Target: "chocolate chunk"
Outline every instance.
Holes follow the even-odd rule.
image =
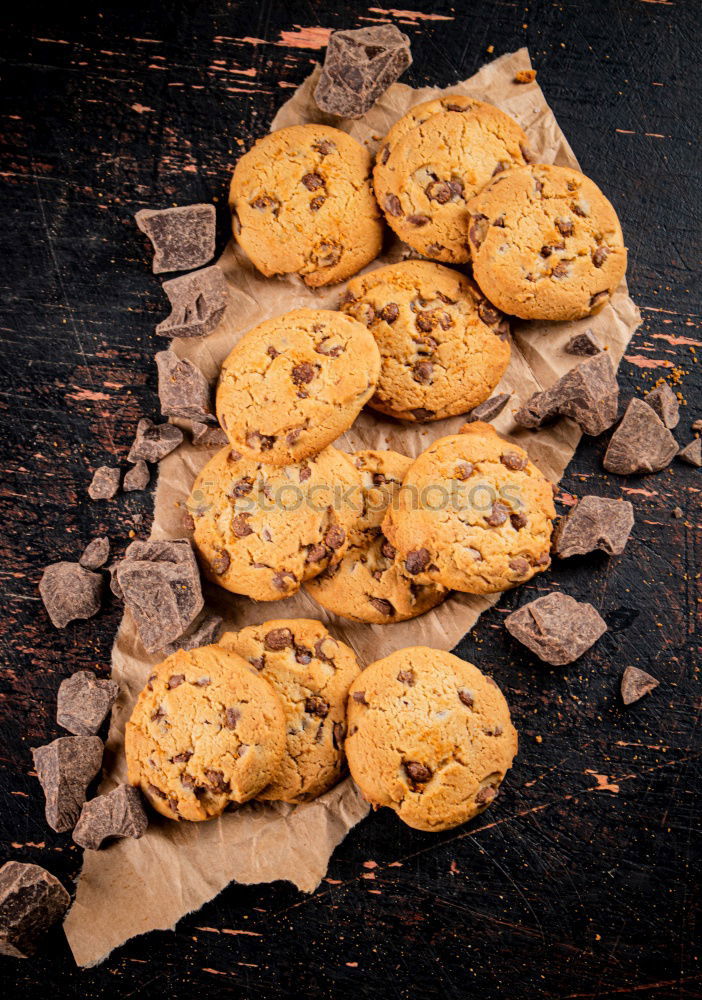
[[[468,413],[465,418],[467,423],[471,423],[477,421],[489,422],[500,414],[511,397],[510,393],[502,393],[491,398],[480,404]]]
[[[185,540],[153,540],[146,542],[134,542],[127,548],[124,559],[116,568],[117,583],[122,592],[125,603],[133,618],[142,643],[147,652],[154,652],[183,636],[202,610],[203,600],[199,572],[191,544]]]
[[[142,491],[148,486],[150,478],[150,473],[145,461],[139,459],[125,475],[123,482],[123,488],[125,492]]]
[[[419,361],[414,364],[412,377],[414,381],[426,385],[431,384],[433,373],[433,364],[429,361]]]
[[[369,704],[365,697],[365,691],[357,691],[353,692],[351,696],[356,703],[362,704],[367,706]]]
[[[225,311],[228,295],[227,284],[222,271],[216,264],[193,273],[164,282],[162,287],[171,304],[171,314],[155,327],[158,336],[190,338],[207,336],[218,325]]]
[[[119,687],[117,683],[110,679],[97,678],[95,674],[89,671],[79,671],[62,681],[58,689],[56,721],[62,727],[75,735],[93,735],[97,733],[118,695]]]
[[[48,929],[63,917],[70,904],[70,895],[60,882],[45,869],[37,865],[8,860],[0,869],[0,954],[15,958],[27,958],[37,950],[39,940]]]
[[[631,399],[622,420],[612,436],[603,461],[604,467],[607,471],[623,475],[658,472],[668,466],[679,450],[674,437],[664,425],[652,407],[637,397]]]
[[[409,38],[393,25],[388,24],[353,30],[342,30],[331,33],[321,75],[314,94],[314,100],[322,111],[344,118],[361,118],[412,63]]]
[[[512,471],[522,471],[527,467],[528,459],[526,455],[521,455],[516,452],[509,451],[504,453],[500,457],[500,462],[507,468]]]
[[[79,559],[79,565],[88,570],[96,570],[102,567],[106,562],[109,557],[110,551],[110,544],[109,539],[105,536],[101,536],[92,540],[86,547]]]
[[[87,619],[96,614],[100,607],[103,582],[101,574],[91,572],[74,562],[57,562],[46,567],[39,584],[39,591],[45,607],[54,626],[62,629],[70,622],[77,619]]]
[[[695,438],[678,452],[677,458],[694,467],[698,468],[702,467],[702,438]]]
[[[397,680],[401,683],[405,684],[408,686],[414,686],[416,682],[414,671],[410,669],[403,670],[398,671]]]
[[[587,496],[582,498],[571,512],[560,520],[553,537],[552,547],[553,553],[562,558],[586,554],[598,549],[610,555],[622,553],[627,542],[634,523],[633,506],[630,502],[592,496]]]
[[[472,709],[474,705],[474,698],[472,692],[466,689],[458,689],[458,696],[461,702],[467,707]]]
[[[191,429],[192,443],[197,448],[218,449],[228,445],[228,439],[226,433],[218,426],[212,426],[199,422],[194,422]]]
[[[338,550],[344,544],[346,537],[345,531],[339,525],[334,525],[329,528],[325,534],[324,539],[325,544],[333,551]]]
[[[279,651],[293,646],[293,635],[290,629],[286,628],[277,628],[269,631],[264,637],[264,645],[266,649],[273,651]]]
[[[396,614],[396,610],[392,603],[388,600],[383,598],[368,595],[368,601],[380,614],[386,617],[391,617]]]
[[[679,403],[675,394],[667,383],[664,381],[645,395],[642,400],[654,409],[666,428],[671,429],[677,426],[680,418],[679,411]]]
[[[148,820],[138,789],[123,783],[108,793],[97,797],[85,803],[73,833],[73,840],[81,847],[91,850],[98,850],[106,839],[131,837],[137,839],[143,836],[148,826]]]
[[[392,302],[387,304],[379,310],[378,315],[379,318],[390,325],[396,321],[399,315],[399,307],[396,303]]]
[[[135,218],[139,229],[147,235],[154,247],[153,273],[192,270],[206,264],[213,258],[215,251],[215,232],[216,216],[214,204],[197,204],[158,210],[142,210],[136,213]]]
[[[510,521],[515,530],[519,530],[527,526],[528,520],[526,516],[522,514],[518,513],[511,513],[510,516]]]
[[[316,372],[315,367],[308,363],[304,362],[294,366],[291,373],[292,380],[296,385],[301,386],[309,383],[314,379]]]
[[[426,568],[430,561],[430,552],[425,548],[408,552],[405,562],[405,567],[407,572],[413,575],[420,573]]]
[[[493,504],[490,515],[486,519],[486,523],[492,527],[497,527],[505,523],[509,515],[509,510],[506,505],[498,501]]]
[[[172,348],[155,354],[158,371],[158,390],[162,414],[167,417],[177,417],[207,423],[214,423],[216,419],[212,411],[210,396],[210,384],[200,369],[188,359],[179,359]]]
[[[402,209],[400,200],[398,196],[394,194],[386,194],[384,201],[384,207],[386,212],[394,217],[400,217],[402,214]]]
[[[595,267],[600,268],[606,260],[609,254],[609,249],[605,246],[601,246],[596,249],[592,255],[592,260]]]
[[[46,798],[45,810],[47,823],[57,832],[69,831],[75,826],[85,799],[87,787],[100,770],[104,749],[102,741],[95,735],[79,735],[59,738],[49,744],[32,750],[34,764]]]
[[[603,351],[603,346],[597,337],[591,329],[588,328],[582,332],[574,335],[569,339],[564,348],[565,353],[583,357],[593,356]]]
[[[205,613],[202,617],[194,623],[183,636],[171,643],[166,644],[163,648],[164,657],[170,655],[178,650],[183,650],[187,651],[212,644],[216,642],[220,632],[223,620],[220,616]]]
[[[621,678],[621,695],[624,705],[629,705],[639,700],[658,686],[660,682],[648,673],[636,667],[631,666],[627,666]]]
[[[532,428],[540,427],[544,422],[557,416],[566,416],[575,421],[584,433],[595,436],[603,432],[616,421],[619,390],[611,360],[607,354],[601,353],[575,367],[544,392],[534,394],[515,416],[516,423],[522,426]]]
[[[425,784],[431,780],[432,775],[432,771],[427,765],[413,761],[405,761],[404,768],[412,784]]]
[[[120,480],[120,472],[119,468],[104,466],[100,466],[96,470],[88,487],[87,492],[92,500],[110,499],[114,497],[119,490]]]
[[[425,214],[421,213],[413,214],[407,216],[407,220],[409,223],[418,227],[422,227],[428,224],[431,220],[429,216]]]
[[[573,662],[594,644],[608,628],[593,605],[578,602],[568,595],[554,591],[525,605],[505,618],[505,625],[510,634],[526,646],[542,660],[553,665],[563,665]]]
[[[329,703],[319,696],[311,696],[306,698],[305,703],[305,712],[320,718],[325,718],[329,711]]]
[[[183,432],[174,425],[167,423],[156,425],[149,418],[143,418],[138,423],[135,439],[127,457],[130,462],[135,463],[139,460],[155,463],[159,461],[180,445],[183,439]]]

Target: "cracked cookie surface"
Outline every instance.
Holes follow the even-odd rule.
[[[456,94],[449,94],[420,104],[410,109],[391,127],[378,150],[376,161],[381,166],[385,165],[394,145],[408,133],[434,115],[449,112],[462,113],[484,109],[488,109],[494,106],[473,98]]]
[[[271,465],[284,465],[315,455],[349,428],[374,391],[380,369],[380,355],[371,331],[351,317],[328,310],[298,309],[262,323],[251,330],[239,341],[223,363],[216,398],[217,415],[234,448],[243,454]]]
[[[506,370],[510,356],[509,324],[505,317],[490,304],[474,282],[457,272],[432,262],[411,260],[372,271],[349,282],[341,303],[342,310],[367,326],[377,342],[382,362],[376,390],[368,405],[382,412],[403,420],[435,420],[468,411],[489,397]]]
[[[389,224],[400,238],[422,255],[445,262],[462,263],[470,260],[467,202],[496,174],[525,163],[526,135],[513,119],[491,105],[484,104],[479,108],[472,108],[463,112],[443,112],[432,115],[391,143],[386,161],[377,160],[374,170],[374,186],[378,202]]]
[[[403,560],[405,570],[419,583],[437,583],[451,589],[474,594],[495,593],[521,584],[549,566],[552,525],[555,514],[551,484],[530,461],[524,450],[500,437],[491,425],[477,421],[463,427],[460,434],[438,439],[413,462],[404,479],[399,502],[387,512],[382,529]]]
[[[242,457],[230,448],[221,449],[203,468],[195,481],[187,506],[194,533],[193,540],[205,577],[227,590],[263,601],[279,600],[296,592],[302,583],[341,559],[348,545],[348,535],[361,509],[360,476],[348,455],[328,446],[317,455],[303,462],[282,467],[273,467]]]
[[[310,288],[333,284],[355,273],[375,258],[380,251],[383,228],[370,180],[371,160],[368,151],[346,133],[323,125],[308,124],[287,127],[263,137],[237,163],[231,183],[229,200],[235,238],[257,268],[266,276],[298,273]]]
[[[286,750],[278,770],[270,783],[256,797],[261,800],[277,800],[295,803],[315,799],[341,780],[345,767],[346,701],[350,685],[361,671],[353,651],[348,646],[332,637],[322,623],[309,619],[283,619],[248,627],[238,632],[225,633],[218,642],[222,647],[235,652],[246,660],[269,682],[279,695],[284,708],[286,724]]]
[[[352,777],[372,806],[390,806],[406,824],[418,830],[435,831],[450,829],[472,818],[492,803],[517,751],[517,734],[511,722],[508,704],[496,684],[473,665],[447,652],[421,646],[402,649],[368,666],[352,684],[347,709],[348,733],[346,751]]]
[[[525,319],[570,320],[584,317],[599,309],[607,302],[625,274],[627,259],[620,222],[612,205],[593,181],[572,167],[531,164],[496,178],[471,200],[468,206],[470,221],[469,230],[474,276],[483,292],[502,310]]]
[[[323,607],[331,612],[354,621],[381,624],[403,621],[421,615],[444,600],[449,592],[441,586],[418,584],[406,571],[395,550],[382,533],[381,525],[387,509],[397,500],[403,477],[412,463],[411,459],[395,451],[358,451],[352,457],[362,477],[363,511],[351,533],[349,547],[342,560],[305,585],[306,591]]]
[[[125,745],[129,783],[139,787],[154,809],[168,818],[200,821],[219,816],[230,803],[242,803],[252,798],[272,780],[281,763],[285,747],[285,715],[279,696],[242,657],[216,646],[207,646],[188,651],[179,650],[154,668],[137,701],[126,728]]]

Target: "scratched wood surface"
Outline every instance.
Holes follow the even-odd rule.
[[[1,293],[2,539],[0,646],[0,862],[12,858],[43,864],[70,885],[80,866],[80,850],[46,827],[28,748],[57,737],[53,703],[59,679],[82,667],[106,672],[120,608],[113,602],[95,620],[54,630],[35,589],[45,563],[75,558],[89,538],[106,531],[119,553],[133,536],[148,534],[151,497],[139,494],[95,505],[84,494],[93,468],[106,461],[123,463],[137,417],[156,414],[153,324],[164,316],[164,301],[132,213],[141,207],[214,200],[218,205],[220,246],[227,242],[226,191],[231,167],[318,58],[331,29],[393,20],[412,37],[414,64],[404,79],[413,85],[446,84],[469,75],[491,56],[528,44],[545,92],[585,169],[602,185],[620,212],[630,252],[630,286],[645,318],[620,369],[624,398],[669,376],[686,401],[677,437],[684,443],[702,410],[699,354],[701,301],[693,283],[699,263],[699,7],[696,0],[619,0],[444,3],[411,3],[408,11],[339,2],[143,3],[136,5],[17,5],[2,30]],[[678,463],[660,476],[624,480],[601,473],[604,439],[585,440],[564,479],[562,499],[590,492],[633,500],[638,523],[623,557],[574,559],[502,599],[458,649],[494,674],[508,695],[521,738],[521,752],[497,806],[468,826],[436,837],[412,832],[386,810],[364,821],[335,852],[325,883],[308,898],[285,884],[230,888],[175,930],[133,940],[97,969],[78,972],[58,929],[37,959],[23,963],[0,959],[2,996],[191,997],[198,991],[243,997],[699,997],[699,744],[700,472]],[[553,586],[597,605],[610,629],[590,655],[568,668],[545,668],[509,639],[501,625],[507,612]],[[640,664],[662,681],[654,696],[625,711],[617,699],[618,680],[625,664]]]

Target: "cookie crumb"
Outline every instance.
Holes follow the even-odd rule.
[[[528,69],[526,70],[521,70],[516,73],[514,78],[514,82],[520,84],[527,84],[532,82],[536,79],[537,71],[533,69]]]

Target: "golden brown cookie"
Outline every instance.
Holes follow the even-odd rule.
[[[352,649],[331,636],[320,622],[308,619],[284,619],[248,627],[238,632],[225,633],[220,640],[220,645],[244,658],[271,684],[281,698],[286,718],[286,752],[272,782],[258,794],[257,799],[301,802],[316,798],[337,783],[343,773],[345,762],[344,750],[346,701],[350,685],[361,670]]]
[[[317,453],[348,429],[374,391],[380,368],[380,355],[372,334],[353,318],[328,310],[298,309],[262,323],[250,331],[237,343],[222,366],[216,401],[218,419],[236,450],[249,457],[273,465],[284,465],[301,460]]]
[[[510,356],[509,325],[505,317],[491,305],[472,281],[456,271],[428,261],[409,260],[398,264],[383,267],[352,279],[342,300],[341,310],[366,325],[375,338],[380,351],[382,366],[376,390],[368,405],[401,420],[435,420],[468,411],[489,397],[506,370]]]
[[[348,534],[361,510],[360,477],[348,455],[329,447],[305,462],[277,468],[244,458],[229,448],[222,449],[202,469],[195,482],[187,505],[194,527],[194,543],[203,571],[207,578],[227,590],[263,601],[277,600],[294,594],[303,582],[341,559],[348,545]]]
[[[491,425],[479,421],[465,425],[460,434],[438,439],[413,462],[404,479],[399,501],[388,511],[382,529],[403,560],[405,571],[419,583],[432,583],[468,593],[483,594],[501,591],[522,583],[548,567],[552,524],[555,514],[551,484],[529,460],[524,450],[500,437]]]
[[[508,704],[494,681],[471,664],[443,651],[421,646],[402,649],[368,666],[352,684],[348,703],[346,752],[352,777],[367,800],[375,807],[388,806],[407,824],[416,829],[436,832],[458,826],[486,808],[494,799],[517,751],[517,734],[511,722]]]
[[[387,509],[398,497],[403,477],[413,461],[393,451],[367,451],[356,452],[353,458],[363,480],[363,513],[350,534],[350,545],[343,559],[305,585],[306,592],[328,611],[355,621],[379,624],[387,624],[416,617],[442,602],[449,592],[441,586],[417,584],[405,570],[402,561],[380,530]]]
[[[570,320],[583,317],[599,309],[607,302],[625,274],[627,259],[620,223],[613,207],[594,182],[573,168],[538,164],[511,171],[495,179],[469,202],[470,224],[469,233],[475,278],[485,295],[501,310],[525,319]]]
[[[380,251],[383,231],[370,180],[371,163],[368,151],[346,133],[323,125],[305,124],[281,129],[262,138],[238,161],[232,179],[229,197],[234,235],[255,266],[266,276],[296,273],[311,287],[333,284],[355,273],[375,258]]]
[[[154,668],[137,701],[126,728],[125,745],[129,783],[139,787],[154,808],[169,819],[206,820],[220,815],[230,803],[242,803],[252,798],[270,782],[280,767],[285,747],[285,716],[280,697],[242,657],[213,645],[187,651],[179,650]]]

